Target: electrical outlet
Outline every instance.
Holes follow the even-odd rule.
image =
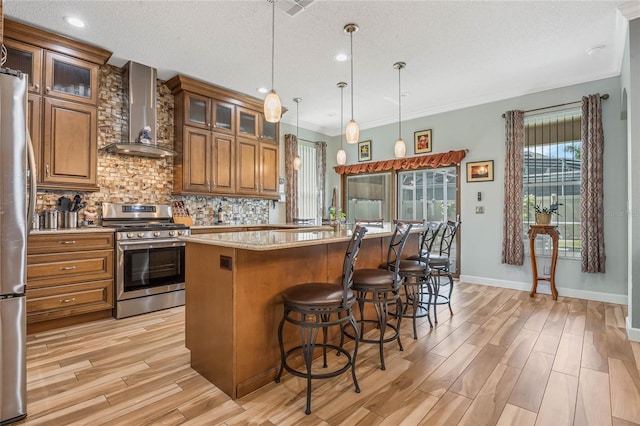
[[[550,265],[544,265],[543,270],[543,274],[546,275],[550,275],[551,273],[551,269]]]
[[[475,213],[478,214],[484,214],[484,206],[482,205],[476,205],[475,208]]]

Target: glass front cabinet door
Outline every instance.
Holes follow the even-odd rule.
[[[234,134],[235,130],[234,121],[235,123],[234,114],[234,105],[229,103],[213,100],[212,110],[213,114],[212,121],[212,126],[214,131],[228,134]]]
[[[238,115],[237,113],[238,119],[237,121],[238,125],[238,135],[253,139],[258,139],[259,135],[259,127],[261,113],[244,108],[237,107]]]
[[[18,70],[28,75],[29,91],[33,93],[41,93],[42,63],[42,58],[43,52],[40,48],[9,39],[5,39],[4,43],[7,50],[7,59],[4,66],[13,70]]]
[[[69,57],[51,52],[46,52],[45,57],[45,95],[73,101],[96,105],[97,101],[98,77],[98,66],[94,64],[78,59]]]
[[[210,128],[211,105],[210,100],[208,97],[198,95],[190,93],[185,93],[184,104],[185,111],[184,116],[185,124],[195,127],[206,129]]]

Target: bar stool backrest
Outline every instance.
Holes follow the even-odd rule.
[[[367,231],[366,227],[356,225],[352,234],[352,236],[347,247],[343,264],[343,296],[342,305],[345,310],[347,307],[348,292],[353,283],[353,274],[358,255],[360,250],[363,237]]]
[[[355,221],[356,224],[360,224],[365,225],[377,227],[383,227],[384,223],[384,219],[382,218],[368,219],[360,219],[356,218]]]
[[[394,276],[395,286],[399,285],[399,278],[398,273],[400,269],[400,263],[402,254],[411,229],[413,225],[412,224],[398,223],[395,226],[394,232],[389,245],[386,264],[389,271],[394,271]]]
[[[456,235],[460,227],[461,223],[460,221],[455,222],[450,220],[443,227],[444,229],[440,240],[439,251],[439,255],[444,256],[448,258],[450,255],[451,248]]]
[[[440,222],[438,223],[429,223],[426,228],[421,235],[419,253],[422,256],[431,252],[436,239],[444,223]]]

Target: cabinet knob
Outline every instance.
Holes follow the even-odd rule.
[[[46,92],[50,92],[51,91],[51,87],[47,86],[46,85],[45,90]]]
[[[37,91],[38,90],[40,89],[40,85],[39,84],[35,84],[34,87]]]

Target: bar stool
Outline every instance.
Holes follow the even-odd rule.
[[[355,367],[359,338],[358,327],[352,313],[352,307],[356,300],[352,288],[354,267],[366,228],[356,225],[344,256],[342,280],[340,284],[328,283],[305,283],[288,288],[281,293],[284,309],[284,313],[278,329],[278,338],[281,356],[281,366],[274,382],[279,383],[284,369],[295,376],[307,378],[307,389],[305,414],[311,414],[311,379],[323,379],[337,376],[350,369],[356,392],[361,392],[356,377]],[[313,355],[317,347],[323,350],[323,368],[327,368],[327,348],[334,350],[346,356],[346,363],[341,367],[325,373],[312,373]],[[283,337],[283,330],[285,322],[301,327],[301,344],[285,352]],[[353,355],[343,348],[342,332],[348,324],[352,327],[356,336]],[[329,326],[340,326],[341,338],[340,346],[327,343],[327,332]],[[306,369],[302,371],[290,366],[287,361],[291,354],[302,353]],[[319,329],[322,329],[323,338],[322,343],[316,343]]]
[[[429,250],[440,228],[440,225],[436,226],[427,225],[421,234],[420,239],[419,254],[410,256],[406,259],[400,261],[399,266],[399,274],[402,279],[402,285],[405,295],[402,314],[404,318],[412,317],[413,334],[413,338],[417,340],[417,318],[427,317],[431,329],[433,326],[429,313],[433,295],[431,269],[429,266]],[[416,223],[413,221],[409,221],[397,220],[396,223]]]
[[[461,224],[459,220],[455,222],[450,220],[443,227],[443,231],[439,246],[439,250],[437,255],[432,252],[429,258],[429,265],[432,270],[432,275],[435,274],[432,281],[433,291],[434,321],[437,325],[437,305],[447,304],[451,315],[453,315],[451,304],[451,297],[454,283],[450,269],[450,253],[453,242]],[[448,295],[439,294],[442,287],[448,287]],[[442,275],[446,275],[449,280],[442,285],[441,280]]]
[[[412,225],[396,224],[387,253],[387,261],[377,269],[358,269],[354,271],[352,288],[356,294],[361,319],[357,321],[360,326],[360,336],[347,334],[346,330],[342,333],[352,339],[365,343],[374,343],[379,345],[381,369],[385,369],[383,344],[393,341],[397,341],[401,352],[403,348],[400,338],[400,328],[402,316],[402,303],[399,290],[401,279],[398,273],[402,252],[406,243]],[[365,324],[375,324],[379,331],[378,338],[364,338]],[[376,319],[365,318],[364,313],[365,303],[373,303],[376,314]],[[389,309],[392,304],[396,304],[395,311],[396,324],[388,324]],[[390,336],[385,335],[388,326],[392,332]]]

